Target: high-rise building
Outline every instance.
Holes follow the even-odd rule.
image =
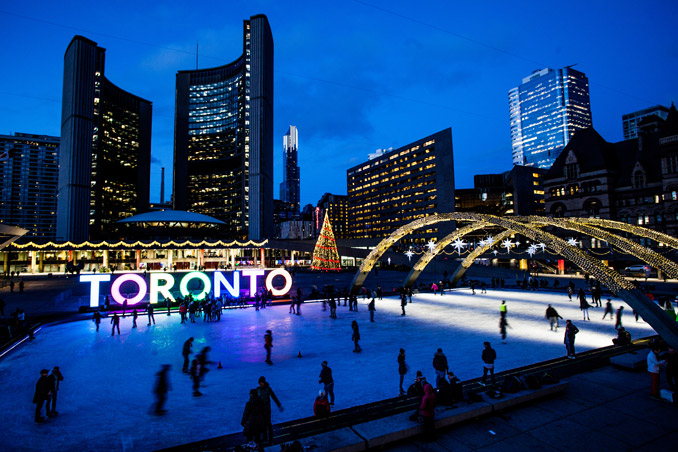
[[[152,103],[121,89],[107,79],[104,72],[105,49],[98,46],[96,42],[76,35],[69,44],[64,57],[64,78],[62,104],[60,160],[57,208],[57,239],[80,242],[90,239],[109,238],[117,221],[147,211],[149,202]]]
[[[624,140],[632,139],[638,137],[638,125],[642,119],[648,116],[655,115],[662,119],[666,119],[670,109],[661,105],[657,105],[655,106],[630,113],[622,115],[623,125]]]
[[[509,90],[509,102],[513,165],[535,166],[548,169],[552,164],[577,130],[592,126],[588,79],[585,74],[568,67],[556,70],[548,68],[535,71],[529,76],[523,79],[521,85]]]
[[[27,237],[55,240],[56,235],[57,188],[59,171],[59,153],[60,137],[19,133],[13,135],[0,135],[0,223],[21,227],[28,230]]]
[[[349,238],[348,219],[348,196],[328,193],[325,193],[318,202],[315,211],[315,236],[320,234],[325,215],[329,215],[334,235],[336,239],[342,239]]]
[[[381,238],[387,236],[398,228],[416,219],[439,213],[449,213],[455,210],[455,190],[453,153],[451,129],[448,128],[434,134],[397,149],[382,153],[367,161],[347,170],[348,216],[350,238]],[[438,225],[427,229],[416,231],[413,242],[423,242],[438,235]]]
[[[243,21],[243,54],[233,62],[219,67],[204,69],[179,71],[176,76],[176,94],[174,156],[174,209],[194,211],[217,218],[225,222],[225,234],[233,238],[259,239],[273,236],[273,39],[267,18],[262,14]]]
[[[283,138],[283,181],[280,185],[280,199],[285,202],[291,203],[298,214],[300,210],[300,169],[298,165],[298,131],[296,127],[291,125]]]

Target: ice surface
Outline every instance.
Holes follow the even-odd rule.
[[[153,450],[240,431],[240,421],[249,390],[257,385],[257,378],[264,374],[284,406],[284,413],[273,408],[273,423],[311,416],[313,401],[322,385],[317,382],[322,360],[327,360],[333,371],[337,409],[398,396],[398,348],[404,347],[411,371],[406,377],[405,387],[412,382],[417,369],[434,382],[432,356],[439,346],[447,356],[451,368],[463,380],[480,376],[483,341],[491,341],[498,354],[496,366],[499,371],[565,355],[562,327],[555,334],[544,317],[547,303],[551,303],[565,319],[572,319],[580,330],[576,340],[577,352],[608,345],[615,335],[614,320],[601,320],[603,308],[590,309],[591,321],[583,322],[577,301],[571,301],[562,293],[488,290],[488,294],[471,295],[469,289],[459,289],[440,295],[415,295],[414,303],[406,305],[407,316],[400,316],[400,301],[392,297],[376,301],[376,323],[370,323],[365,300],[359,300],[359,312],[351,312],[342,304],[334,321],[318,302],[303,304],[301,316],[289,314],[287,305],[256,311],[250,308],[224,311],[221,322],[180,325],[178,313],[169,317],[157,309],[155,326],[146,326],[146,316],[139,316],[138,329],[132,330],[130,316],[121,320],[121,336],[111,337],[109,320],[104,319],[98,334],[91,320],[66,323],[41,328],[33,342],[26,342],[0,361],[0,449],[10,451],[45,450],[140,451]],[[58,416],[42,424],[34,424],[32,399],[40,368],[50,369],[58,364],[65,378],[59,391]],[[206,345],[213,347],[209,358],[216,363],[206,377],[202,397],[192,398],[190,378],[181,372],[181,346],[189,336],[195,337],[194,353]],[[154,375],[164,363],[172,364],[170,393],[165,417],[150,415]],[[654,334],[648,323],[634,320],[630,306],[625,305],[623,323],[635,339]],[[499,304],[504,298],[508,305],[508,344],[502,344],[499,335]],[[264,364],[263,336],[267,328],[274,332],[273,365]],[[360,325],[362,353],[353,353],[351,321],[357,319]],[[613,299],[615,311],[621,302]],[[215,369],[220,360],[224,369]]]

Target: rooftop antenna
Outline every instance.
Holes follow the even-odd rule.
[[[198,69],[198,65],[199,51],[199,44],[200,43],[196,42],[196,70]]]
[[[161,172],[161,177],[160,196],[160,204],[164,204],[164,195],[165,175],[165,169],[166,168],[162,167]]]
[[[574,64],[566,66],[565,67],[569,69],[570,68],[574,67],[575,66],[579,64],[577,63]]]

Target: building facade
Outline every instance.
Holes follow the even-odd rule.
[[[509,90],[509,105],[513,163],[517,165],[534,166],[548,169],[553,163],[576,131],[592,126],[588,79],[584,73],[575,70],[570,67],[555,70],[548,68],[535,71],[529,76],[523,79],[521,85]]]
[[[297,212],[298,217],[300,208],[300,169],[298,165],[298,131],[296,127],[291,125],[283,138],[283,181],[280,185],[280,199],[293,205]]]
[[[324,221],[325,215],[329,215],[335,239],[344,239],[349,238],[348,207],[348,196],[325,193],[318,202],[314,214],[314,228],[316,237],[319,235]]]
[[[398,228],[416,219],[439,213],[454,212],[454,166],[451,128],[448,128],[402,147],[382,154],[375,158],[347,170],[348,216],[350,238],[381,238],[387,236]],[[437,235],[439,231],[435,226],[421,231],[414,235],[413,242],[423,242]]]
[[[29,231],[26,236],[35,239],[55,240],[56,236],[57,191],[59,170],[59,155],[60,137],[19,133],[12,135],[0,135],[0,222],[9,225],[18,226]]]
[[[257,239],[270,237],[274,234],[273,220],[273,40],[267,17],[259,14],[243,22],[243,54],[230,64],[214,68],[179,71],[176,76],[176,97],[174,151],[174,209],[193,211],[220,219],[226,223],[226,236],[239,239]]]
[[[662,119],[666,119],[669,110],[667,107],[660,105],[655,106],[630,113],[622,115],[623,126],[624,140],[632,139],[638,137],[638,127],[643,118],[650,116],[657,116]]]
[[[656,116],[648,117],[641,121],[637,138],[616,143],[608,143],[592,128],[582,130],[576,134],[544,178],[544,188],[546,192],[546,214],[556,217],[591,217],[615,220],[651,228],[674,236],[678,236],[678,113],[672,105],[665,120]],[[649,245],[646,239],[640,239],[642,245]]]
[[[151,148],[152,103],[117,87],[105,77],[105,50],[95,42],[81,36],[75,36],[67,48],[64,58],[64,77],[62,105],[60,160],[57,208],[57,239],[71,241],[108,238],[117,221],[148,210]]]

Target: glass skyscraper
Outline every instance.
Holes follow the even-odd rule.
[[[576,130],[592,126],[588,79],[585,74],[568,67],[556,70],[548,68],[535,71],[529,76],[523,79],[521,85],[509,91],[510,128],[511,132],[513,164],[540,167],[548,170],[573,135]]]
[[[662,119],[666,119],[668,116],[669,110],[666,106],[659,105],[652,107],[622,115],[623,125],[624,140],[632,139],[638,137],[638,125],[642,119],[648,116],[656,115]]]
[[[280,199],[291,204],[298,216],[300,209],[300,169],[298,165],[298,131],[296,126],[291,125],[283,138],[283,181],[280,185]]]
[[[243,54],[231,63],[215,68],[179,71],[176,76],[176,93],[174,159],[174,209],[198,212],[225,221],[226,236],[237,239],[259,239],[273,236],[273,40],[267,17],[258,14],[243,22]]]

